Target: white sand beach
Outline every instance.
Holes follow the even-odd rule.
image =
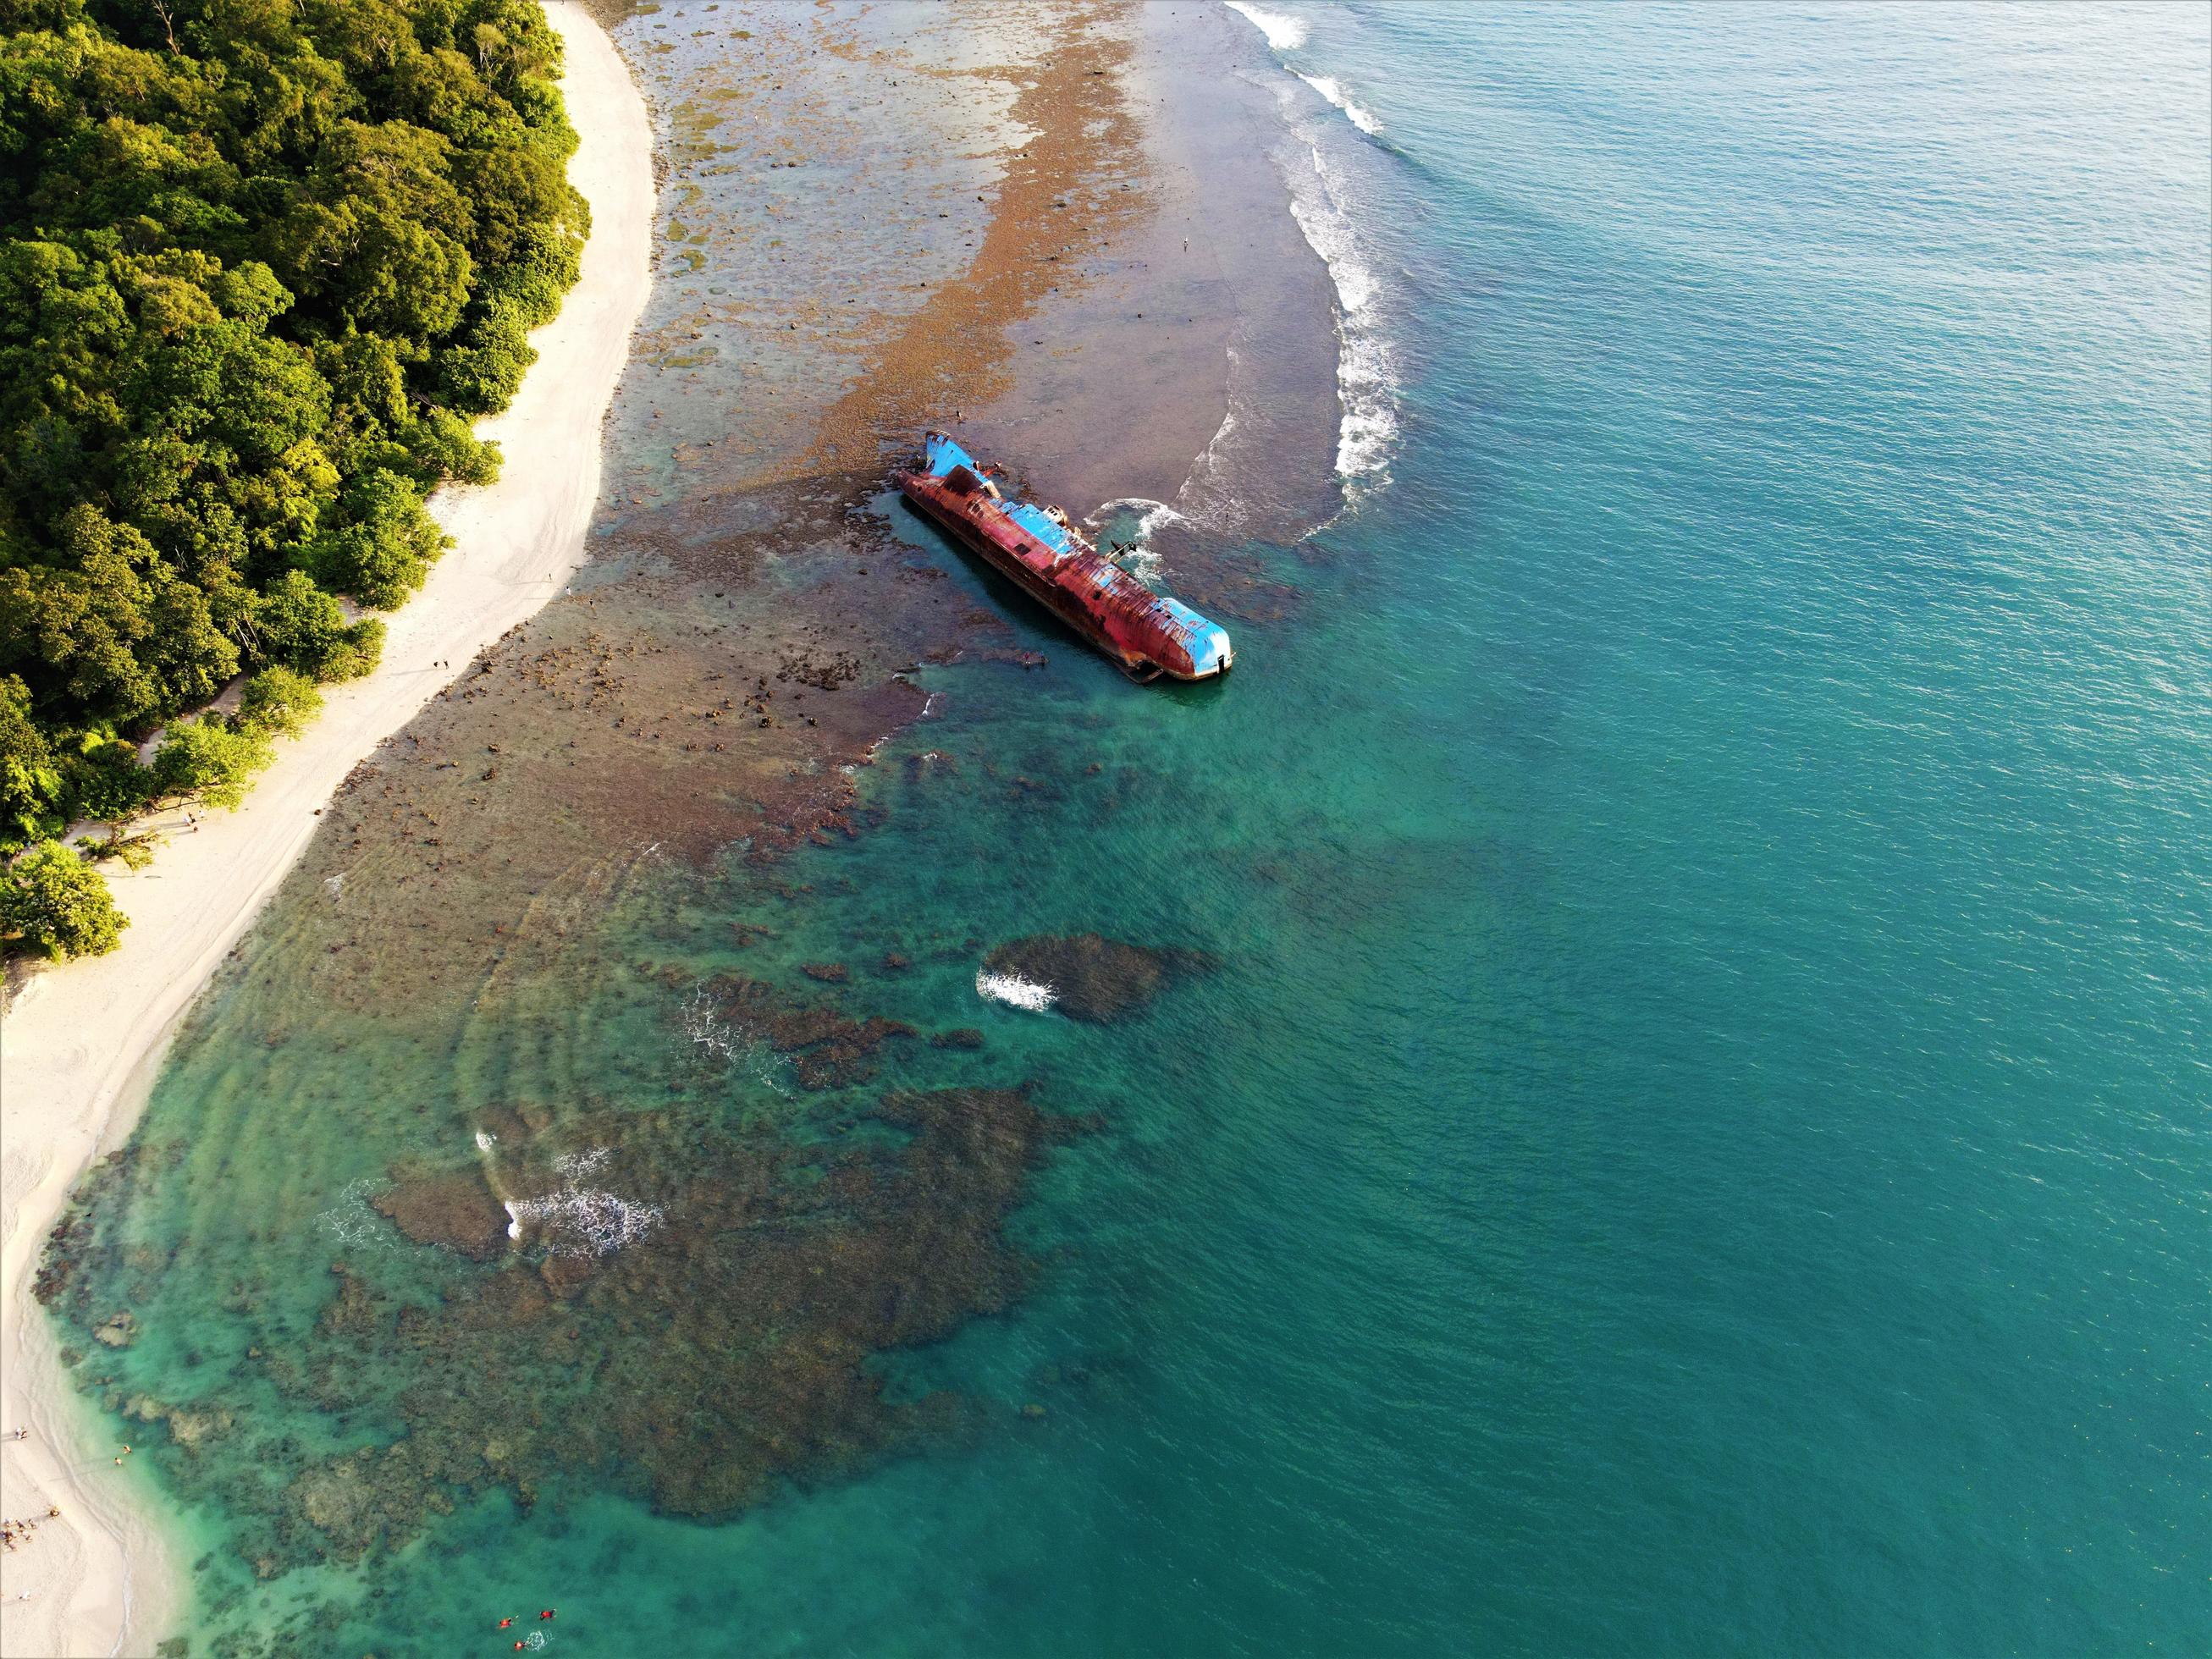
[[[567,45],[566,101],[580,143],[569,176],[591,204],[592,224],[579,281],[556,319],[532,337],[539,355],[509,410],[477,427],[505,452],[501,477],[487,489],[442,492],[431,507],[455,539],[420,594],[391,617],[382,665],[366,680],[330,690],[325,711],[301,738],[286,744],[239,811],[200,813],[197,830],[170,813],[172,835],[146,870],[112,870],[117,901],[131,921],[115,954],[40,971],[0,1022],[0,1437],[27,1427],[27,1440],[0,1439],[0,1516],[39,1522],[26,1543],[0,1558],[0,1655],[51,1656],[149,1652],[166,1632],[179,1593],[183,1563],[169,1559],[143,1485],[125,1480],[108,1446],[84,1443],[88,1415],[59,1373],[52,1333],[28,1291],[43,1243],[85,1168],[127,1137],[176,1022],[306,846],[322,807],[352,767],[404,724],[486,645],[552,598],[580,560],[599,485],[602,423],[648,291],[654,204],[651,128],[644,101],[607,36],[573,0],[548,0],[546,10]]]

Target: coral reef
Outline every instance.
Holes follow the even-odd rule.
[[[410,1242],[441,1245],[472,1260],[489,1261],[505,1246],[508,1217],[499,1200],[487,1188],[480,1174],[474,1171],[412,1176],[405,1170],[394,1170],[392,1184],[368,1200],[374,1209],[392,1221]]]
[[[732,1129],[690,1109],[561,1115],[532,1106],[484,1114],[477,1161],[458,1171],[402,1170],[371,1200],[407,1240],[453,1251],[436,1295],[424,1296],[420,1251],[370,1240],[329,1268],[332,1289],[306,1340],[272,1330],[208,1396],[182,1403],[114,1394],[112,1406],[169,1431],[165,1470],[187,1500],[216,1497],[259,1521],[240,1531],[240,1554],[264,1579],[316,1560],[357,1561],[407,1543],[430,1519],[495,1487],[527,1506],[556,1485],[617,1490],[674,1515],[725,1517],[793,1484],[833,1480],[964,1420],[963,1402],[946,1395],[891,1398],[874,1356],[944,1339],[971,1318],[1003,1310],[1024,1291],[1035,1267],[1005,1239],[1003,1227],[1049,1146],[1095,1124],[1040,1111],[1024,1089],[894,1092],[833,1121]],[[597,1194],[653,1218],[576,1249],[544,1223],[524,1223],[486,1249],[486,1218]],[[889,1024],[782,1006],[750,986],[727,988],[791,1040],[868,1049]],[[248,1405],[271,1387],[342,1424],[380,1425],[373,1443],[312,1449],[258,1425],[274,1419]],[[128,1321],[71,1286],[57,1311],[95,1334]],[[200,1445],[259,1432],[272,1437],[252,1458],[202,1459]],[[100,1214],[78,1230],[112,1249]]]
[[[732,1026],[756,1036],[788,1060],[802,1088],[818,1090],[865,1082],[876,1074],[878,1051],[888,1042],[914,1038],[915,1029],[903,1022],[875,1016],[851,1019],[830,1004],[798,1002],[766,982],[737,975],[725,975],[708,987],[710,997]]]
[[[1010,941],[994,949],[984,961],[988,972],[1051,988],[1059,1011],[1075,1019],[1109,1024],[1132,1015],[1146,1005],[1174,976],[1211,971],[1218,963],[1209,953],[1182,947],[1152,948],[1085,933],[1078,935],[1034,935]]]

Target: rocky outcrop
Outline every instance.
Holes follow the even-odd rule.
[[[1142,1009],[1174,978],[1212,970],[1218,963],[1209,953],[1180,947],[1149,947],[1088,933],[1065,936],[1040,934],[1010,941],[995,948],[985,960],[988,970],[1051,988],[1058,1011],[1077,1020],[1108,1024],[1127,1018]]]

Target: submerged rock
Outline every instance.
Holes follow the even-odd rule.
[[[370,1199],[374,1208],[391,1220],[410,1242],[443,1246],[474,1261],[489,1261],[501,1252],[505,1244],[509,1218],[478,1170],[473,1168],[448,1173],[411,1176],[395,1170],[392,1185]]]
[[[398,1440],[297,1468],[279,1504],[276,1553],[286,1567],[325,1558],[351,1561],[404,1543],[457,1498],[501,1486],[526,1503],[550,1480],[575,1475],[680,1516],[726,1516],[765,1499],[788,1483],[842,1478],[906,1445],[951,1431],[967,1408],[948,1395],[891,1400],[872,1355],[945,1339],[972,1317],[1002,1311],[1022,1295],[1036,1269],[1002,1231],[1050,1146],[1096,1124],[1042,1112],[1022,1090],[961,1089],[885,1095],[860,1121],[898,1132],[799,1139],[634,1114],[564,1126],[594,1146],[592,1173],[654,1205],[664,1218],[651,1233],[604,1256],[511,1258],[474,1272],[433,1304],[409,1301],[395,1320],[343,1270],[320,1331],[327,1344],[308,1388],[325,1410],[394,1409],[405,1431]]]
[[[135,1315],[126,1310],[115,1315],[95,1328],[93,1334],[95,1340],[106,1346],[117,1348],[129,1347],[135,1340],[137,1327]]]
[[[984,961],[989,972],[1051,988],[1059,1011],[1077,1020],[1109,1024],[1141,1010],[1171,978],[1212,970],[1218,963],[1210,953],[1181,947],[1146,947],[1091,933],[1064,936],[1039,934],[1010,941],[994,949]]]
[[[165,1422],[172,1438],[187,1451],[197,1451],[203,1443],[228,1433],[234,1425],[234,1415],[229,1409],[220,1407],[198,1408],[168,1405],[143,1395],[135,1397],[125,1408],[127,1415],[146,1423]]]
[[[887,1042],[914,1038],[916,1030],[904,1022],[873,1016],[856,1020],[845,1016],[833,1005],[798,1002],[767,982],[727,975],[714,981],[710,990],[724,1017],[738,1030],[756,1036],[787,1060],[802,1088],[817,1090],[867,1081],[878,1069],[877,1053]]]

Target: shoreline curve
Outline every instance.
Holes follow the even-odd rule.
[[[653,129],[642,93],[608,36],[578,0],[544,0],[544,11],[565,45],[564,102],[580,141],[568,175],[592,210],[580,276],[554,319],[530,337],[538,355],[508,409],[475,427],[505,451],[501,477],[489,487],[440,490],[429,509],[454,539],[418,595],[390,616],[382,664],[364,680],[328,689],[323,715],[280,752],[241,807],[172,839],[147,870],[116,872],[112,884],[133,924],[117,952],[36,971],[0,1018],[0,1433],[28,1427],[26,1441],[0,1440],[0,1514],[45,1518],[0,1575],[0,1656],[149,1652],[182,1601],[179,1571],[139,1489],[78,1442],[88,1420],[57,1359],[53,1335],[28,1292],[41,1245],[83,1172],[132,1128],[179,1019],[308,844],[320,809],[350,770],[463,672],[478,651],[544,606],[580,563],[599,489],[603,424],[650,288],[655,199]]]

